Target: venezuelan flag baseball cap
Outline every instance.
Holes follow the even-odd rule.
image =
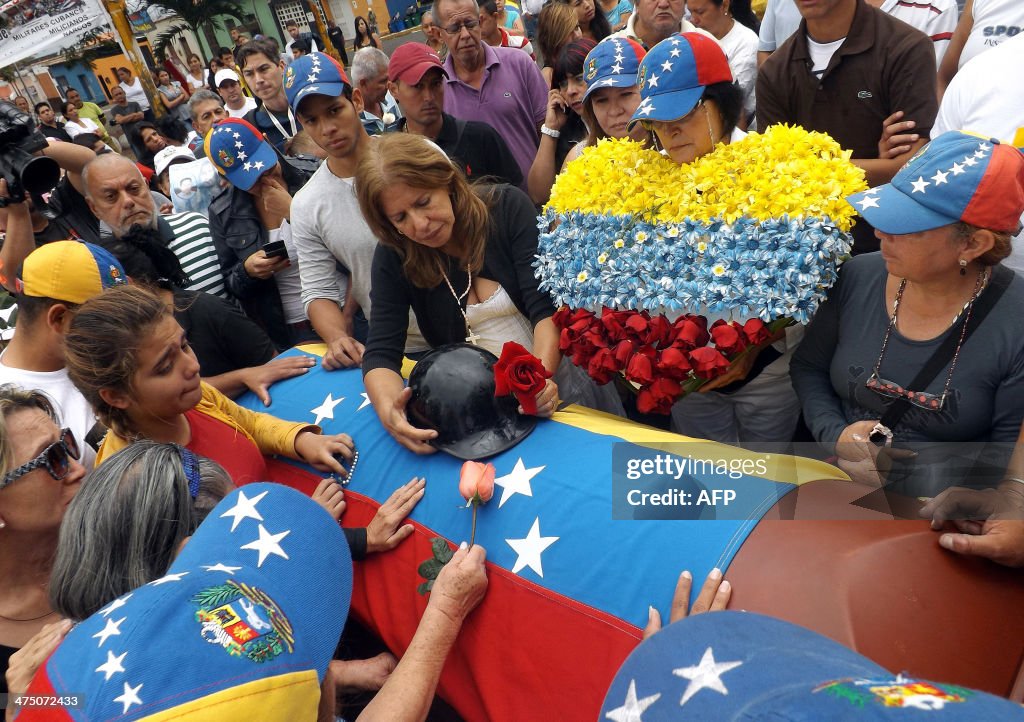
[[[954,685],[928,682],[893,674],[867,658],[819,634],[787,622],[754,613],[727,611],[695,615],[675,622],[641,643],[627,658],[615,676],[601,709],[600,719],[658,721],[692,720],[797,722],[890,720],[894,721],[963,722],[1020,720],[1024,715],[1020,707],[1002,698]]]
[[[961,221],[991,231],[1016,233],[1024,208],[1024,154],[1013,146],[960,131],[951,131],[938,136],[926,145],[899,170],[890,183],[848,197],[847,201],[873,226],[884,233],[903,234],[922,232]]]
[[[646,54],[644,48],[637,42],[629,38],[610,36],[597,44],[587,56],[584,65],[584,79],[587,84],[584,100],[595,90],[605,87],[621,87],[626,88],[636,85],[640,65]]]
[[[28,296],[48,298],[75,304],[80,304],[115,285],[127,285],[128,278],[122,266],[114,256],[101,247],[80,241],[64,240],[46,244],[32,251],[23,261],[21,278],[16,283],[17,291]]]
[[[691,111],[702,97],[705,87],[721,82],[733,82],[733,77],[725,53],[715,39],[705,34],[688,32],[674,35],[662,41],[649,50],[640,65],[637,80],[642,99],[628,126],[644,120],[667,121],[677,120]]]
[[[79,698],[79,705],[45,709],[23,708],[19,720],[191,720],[195,722],[221,722],[225,720],[315,720],[321,685],[347,617],[352,587],[352,563],[343,530],[323,508],[301,493],[281,485],[256,482],[235,490],[218,504],[186,544],[167,574],[117,599],[75,627],[37,673],[28,693]]]
[[[315,52],[300,57],[289,64],[283,79],[287,100],[293,112],[297,112],[300,102],[309,95],[316,94],[337,97],[343,94],[344,89],[353,87],[343,67],[332,57],[320,52]]]
[[[262,133],[247,121],[229,117],[214,124],[204,141],[204,152],[217,170],[222,175],[233,185],[241,190],[246,191],[252,188],[262,175],[278,163],[278,157],[272,145],[266,141]]]

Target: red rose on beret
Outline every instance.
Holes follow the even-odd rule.
[[[681,394],[682,388],[678,381],[663,377],[656,379],[651,385],[641,389],[637,398],[637,409],[642,413],[655,413],[666,414],[670,412],[672,405]]]
[[[495,396],[514,395],[527,414],[535,414],[537,410],[535,396],[544,388],[546,379],[551,377],[551,373],[543,366],[542,362],[521,345],[514,342],[506,342],[503,346],[501,356],[494,367],[495,383]]]
[[[625,371],[626,378],[641,385],[647,385],[653,382],[654,378],[653,371],[653,364],[651,359],[648,355],[641,353],[635,353],[630,360]]]
[[[636,345],[633,341],[627,340],[623,340],[616,345],[613,352],[619,370],[625,368],[629,361],[636,351]]]
[[[625,310],[618,311],[605,307],[602,311],[600,319],[603,328],[610,338],[615,339],[622,339],[625,335],[625,327],[627,320],[636,312]]]
[[[716,349],[705,346],[694,350],[690,354],[690,360],[695,374],[702,379],[709,380],[721,375],[730,367],[729,361]]]

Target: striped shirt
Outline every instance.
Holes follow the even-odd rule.
[[[932,40],[936,53],[937,64],[940,63],[958,22],[958,9],[956,0],[884,0],[880,9],[920,30]]]
[[[216,250],[212,238],[207,218],[200,213],[192,212],[183,212],[161,216],[159,222],[161,236],[167,241],[167,245],[176,255],[184,271],[192,283],[186,290],[211,293],[226,299],[230,298],[225,286],[224,278]]]

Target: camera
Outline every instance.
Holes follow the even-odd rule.
[[[60,167],[53,159],[32,154],[48,146],[47,138],[36,129],[32,118],[8,101],[0,101],[0,177],[6,178],[10,199],[0,199],[0,206],[7,203],[24,201],[26,192],[36,195],[51,191],[60,179]]]

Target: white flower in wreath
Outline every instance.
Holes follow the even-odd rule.
[[[640,231],[636,233],[635,238],[638,243],[643,243],[648,239],[648,235],[645,231]]]
[[[615,240],[614,244],[613,244],[616,249],[620,249],[624,247],[625,243],[623,239],[620,238]]]
[[[678,237],[679,233],[678,227],[674,226],[670,226],[666,231],[666,235],[670,238],[674,238]]]
[[[707,249],[707,242],[702,240],[696,244],[696,248],[699,254],[704,254]]]

